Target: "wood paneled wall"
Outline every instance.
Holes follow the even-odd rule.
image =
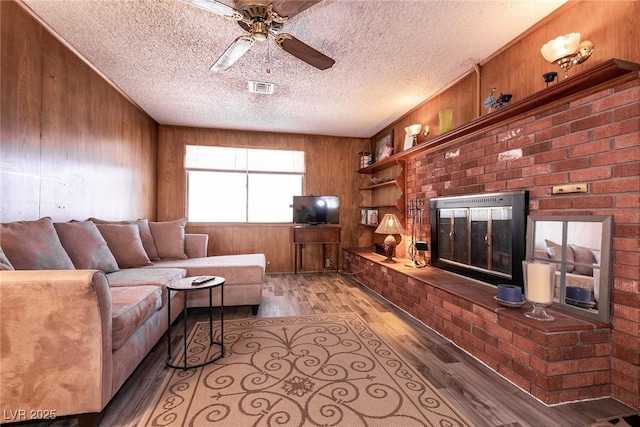
[[[365,150],[370,144],[369,139],[222,130],[165,126],[160,126],[158,141],[158,220],[170,220],[186,216],[186,173],[184,169],[184,148],[186,144],[257,148],[301,150],[305,152],[305,171],[304,194],[327,195],[339,195],[341,204],[340,216],[342,247],[357,247],[360,232],[359,224],[360,212],[358,206],[360,202],[359,181],[353,179],[359,166],[359,152]],[[188,224],[187,231],[203,233],[210,235],[209,255],[248,253],[264,253],[268,260],[267,272],[290,272],[294,270],[292,236],[292,225],[254,224]],[[304,248],[304,270],[317,271],[322,269],[321,246],[309,245]],[[335,264],[342,252],[335,250],[330,255]],[[219,209],[224,209],[224,203],[220,203]]]
[[[424,102],[372,137],[373,142],[390,129],[394,129],[394,146],[396,154],[402,150],[406,126],[415,123],[431,126],[431,133],[428,137],[420,136],[419,143],[424,142],[440,134],[438,120],[438,111],[447,108],[453,109],[453,127],[459,127],[478,117],[478,111],[483,115],[489,112],[479,107],[491,92],[491,88],[496,88],[496,93],[511,93],[513,103],[546,88],[542,75],[550,71],[557,71],[559,78],[563,78],[562,70],[556,65],[548,63],[540,53],[541,45],[556,37],[572,32],[580,32],[583,40],[590,40],[595,44],[594,52],[589,60],[568,70],[570,76],[614,58],[640,63],[640,1],[608,1],[572,0],[545,18],[506,46],[478,65],[478,72],[472,69],[438,94]]]
[[[0,191],[0,220],[4,222],[35,219],[49,215],[56,221],[87,218],[93,216],[108,219],[155,218],[156,192],[156,154],[157,124],[132,104],[99,75],[15,3],[3,1],[0,6],[2,28],[1,53],[1,94],[2,104],[0,146],[1,162]]]

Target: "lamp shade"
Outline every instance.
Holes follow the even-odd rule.
[[[406,127],[405,126],[405,131],[407,135],[414,136],[419,134],[421,130],[421,124],[413,124]]]
[[[382,220],[379,225],[375,231],[375,233],[382,234],[401,234],[405,232],[405,231],[396,215],[394,214],[385,214]]]
[[[578,49],[581,37],[580,33],[575,32],[562,36],[560,36],[544,44],[541,49],[542,56],[548,61],[552,63],[557,61],[563,58],[574,54]]]

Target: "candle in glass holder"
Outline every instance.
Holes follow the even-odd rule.
[[[550,304],[552,301],[551,270],[554,266],[550,264],[543,264],[529,263],[527,266],[527,300],[533,303],[544,304]]]

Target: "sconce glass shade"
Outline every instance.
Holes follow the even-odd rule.
[[[421,130],[422,127],[421,124],[413,124],[406,127],[405,126],[405,131],[407,135],[414,136],[419,134]]]
[[[580,43],[581,33],[574,32],[563,36],[560,36],[544,44],[541,49],[542,56],[549,62],[553,63],[569,56],[573,56],[576,52]]]

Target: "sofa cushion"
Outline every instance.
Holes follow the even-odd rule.
[[[4,253],[4,252],[0,246],[0,270],[14,270],[14,268]]]
[[[161,286],[130,286],[111,288],[112,316],[112,349],[116,350],[156,311],[162,307],[163,301],[162,296],[163,290]]]
[[[108,221],[95,218],[90,218],[90,222],[91,221],[97,224],[134,224],[138,226],[142,243],[145,250],[148,256],[151,261],[160,259],[157,252],[154,239],[150,229],[149,224],[147,219],[141,219],[133,221]]]
[[[186,270],[179,268],[129,268],[107,274],[110,287],[135,286],[153,285],[158,286],[178,280],[186,277]]]
[[[0,224],[0,232],[2,249],[13,267],[17,270],[75,270],[74,265],[64,249],[54,228],[52,218],[46,217],[35,221],[23,221]]]
[[[555,261],[561,261],[562,255],[562,246],[552,241],[545,239],[545,241],[547,248],[547,253],[549,257]],[[566,253],[566,259],[565,261],[569,264],[566,264],[566,272],[569,273],[574,270],[574,265],[569,263],[574,263],[574,254],[570,246],[567,246]],[[556,266],[558,270],[561,268],[561,264],[557,264]]]
[[[175,221],[157,222],[148,222],[155,242],[159,257],[162,259],[188,259],[185,250],[185,228],[187,221],[186,217]]]
[[[186,277],[186,270],[178,268],[129,268],[107,274],[110,288],[120,287],[141,286],[145,286],[149,285],[162,287],[163,291],[162,300],[165,304],[167,297],[167,293],[164,285],[181,279]]]
[[[97,224],[98,229],[106,241],[120,268],[126,268],[143,266],[152,264],[142,244],[138,226],[133,224]]]
[[[576,274],[589,276],[593,276],[593,268],[590,266],[596,263],[596,259],[593,253],[592,249],[572,244],[568,245],[570,246],[574,254],[575,262],[577,263],[588,264],[589,266],[576,265],[573,271]]]
[[[230,255],[188,259],[184,260],[163,260],[154,262],[153,267],[146,268],[152,270],[157,267],[168,268],[166,267],[182,268],[187,269],[187,277],[203,275],[210,275],[221,276],[225,278],[225,285],[242,284],[260,284],[263,282],[266,263],[266,258],[264,254],[244,254],[240,255]]]
[[[77,269],[95,269],[108,273],[119,270],[118,264],[107,244],[97,227],[93,222],[89,221],[75,222],[65,223],[54,223],[54,227],[63,246]]]

